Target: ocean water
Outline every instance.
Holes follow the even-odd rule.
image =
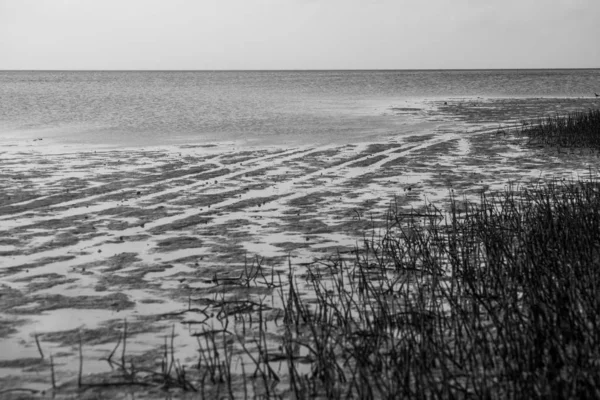
[[[144,146],[239,141],[250,143],[269,143],[356,142],[406,132],[416,122],[409,117],[390,112],[391,107],[421,107],[431,100],[476,97],[492,98],[507,97],[589,97],[600,90],[600,69],[581,70],[450,70],[428,71],[118,71],[0,71],[0,141],[29,140],[40,138],[59,143]]]

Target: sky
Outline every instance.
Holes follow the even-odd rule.
[[[496,68],[600,68],[600,0],[0,0],[0,69],[67,70],[93,69],[140,70],[371,69],[463,69]]]

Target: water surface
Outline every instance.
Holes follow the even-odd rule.
[[[162,145],[235,140],[256,143],[266,142],[273,143],[354,142],[406,132],[414,121],[406,116],[390,112],[391,107],[423,107],[423,100],[463,97],[588,97],[600,89],[600,69],[583,70],[451,70],[429,71],[217,71],[78,71],[0,71],[0,138],[32,139],[37,137],[68,143],[118,145]]]

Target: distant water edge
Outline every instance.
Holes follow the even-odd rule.
[[[339,141],[351,142],[368,138],[389,135],[404,129],[415,121],[388,112],[393,107],[417,107],[424,100],[464,97],[588,97],[600,91],[600,69],[558,69],[554,70],[410,70],[344,71],[0,71],[0,138],[25,139],[44,137],[60,143],[163,145],[220,141],[234,141],[284,143],[301,143]]]

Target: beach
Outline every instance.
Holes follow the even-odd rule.
[[[290,272],[301,278],[307,266],[333,257],[352,258],[357,246],[383,229],[389,205],[408,211],[434,204],[444,210],[452,198],[476,202],[480,195],[554,178],[578,178],[597,170],[598,154],[589,150],[561,150],[533,146],[515,134],[516,128],[539,117],[598,107],[598,101],[590,98],[455,98],[428,101],[423,107],[392,107],[387,111],[415,119],[413,131],[371,142],[283,146],[245,146],[234,142],[114,149],[79,149],[49,145],[35,137],[0,149],[2,161],[0,172],[0,316],[0,386],[45,391],[51,386],[48,359],[52,353],[56,380],[66,387],[75,387],[83,350],[83,374],[89,381],[112,372],[106,361],[127,323],[128,355],[151,365],[168,337],[175,337],[175,356],[183,365],[197,362],[197,332],[224,323],[210,310],[216,299],[247,299],[268,304],[277,321],[277,290],[268,286],[257,288],[214,283],[236,281],[258,266],[266,272],[265,281],[285,280]]]

